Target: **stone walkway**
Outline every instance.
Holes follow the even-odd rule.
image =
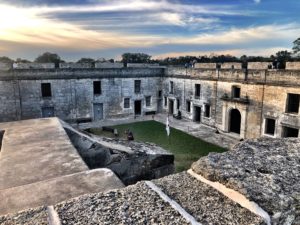
[[[230,149],[240,141],[235,138],[225,134],[221,133],[217,134],[215,129],[206,125],[197,123],[186,119],[179,120],[172,118],[174,117],[169,117],[170,126],[177,129],[208,142],[225,148]],[[93,127],[112,126],[121,124],[134,123],[134,122],[154,120],[162,123],[166,123],[167,114],[158,114],[153,117],[151,116],[143,116],[135,118],[134,117],[130,117],[118,119],[107,119],[102,121],[90,123],[82,124],[78,125],[80,129],[85,129]]]

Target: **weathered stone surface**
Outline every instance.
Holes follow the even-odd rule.
[[[249,140],[237,145],[233,150],[225,153],[219,154],[212,153],[207,156],[202,158],[192,165],[192,169],[197,173],[212,181],[217,181],[243,194],[251,200],[259,204],[263,209],[269,213],[274,224],[299,224],[300,216],[300,139],[292,138],[287,139],[259,139]]]
[[[3,225],[18,225],[22,224],[31,225],[48,225],[48,220],[47,222],[48,215],[46,207],[42,207],[35,209],[31,209],[12,215],[0,216],[0,224]]]
[[[174,172],[174,155],[170,153],[158,146],[150,143],[145,143],[107,138],[103,138],[93,135],[88,135],[80,132],[65,124],[66,131],[75,147],[90,169],[99,168],[108,168],[115,172],[118,177],[122,180],[124,184],[128,185],[144,179],[153,179],[168,175]]]
[[[208,185],[197,180],[185,172],[176,174],[154,181],[154,183],[160,187],[163,191],[165,193],[177,202],[198,221],[203,224],[208,224],[221,225],[225,224],[238,225],[242,224],[245,225],[264,224],[263,219],[257,216],[226,197]]]
[[[68,224],[72,225],[79,224],[139,224],[178,224],[183,225],[188,224],[184,218],[167,203],[161,199],[158,195],[143,183],[138,183],[138,184],[121,189],[116,191],[112,191],[107,193],[103,193],[87,195],[64,202],[55,206],[61,220],[62,224]]]

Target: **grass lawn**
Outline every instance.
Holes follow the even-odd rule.
[[[125,130],[128,129],[133,132],[134,137],[136,141],[149,142],[154,143],[171,152],[175,155],[175,162],[176,172],[178,172],[189,169],[192,163],[198,160],[201,156],[205,156],[210,152],[223,152],[227,150],[217,146],[206,142],[202,140],[181,131],[171,127],[170,137],[168,138],[164,124],[154,121],[145,121],[143,122],[139,122],[133,123],[114,126],[111,128],[117,128],[120,138],[126,139]],[[113,133],[106,132],[99,128],[92,128],[89,132],[99,135],[110,137],[114,137]]]

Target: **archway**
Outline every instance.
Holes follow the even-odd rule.
[[[234,109],[232,109],[229,114],[229,132],[231,132],[235,133],[240,134],[241,122],[241,115],[239,111],[240,110]]]

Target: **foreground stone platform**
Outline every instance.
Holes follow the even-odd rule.
[[[209,180],[221,183],[228,187],[233,189],[243,194],[249,199],[255,202],[268,212],[271,217],[271,221],[275,224],[300,224],[300,138],[287,138],[285,139],[259,139],[249,140],[235,146],[233,150],[222,154],[210,154],[206,157],[204,157],[192,165],[192,169],[197,173]]]
[[[73,146],[60,122],[57,118],[30,120],[0,124],[0,130],[4,130],[4,133],[0,155],[0,215],[17,212],[26,209],[46,205],[51,205],[83,194],[99,192],[123,187],[124,185],[114,173],[108,169],[89,170],[77,151]]]

